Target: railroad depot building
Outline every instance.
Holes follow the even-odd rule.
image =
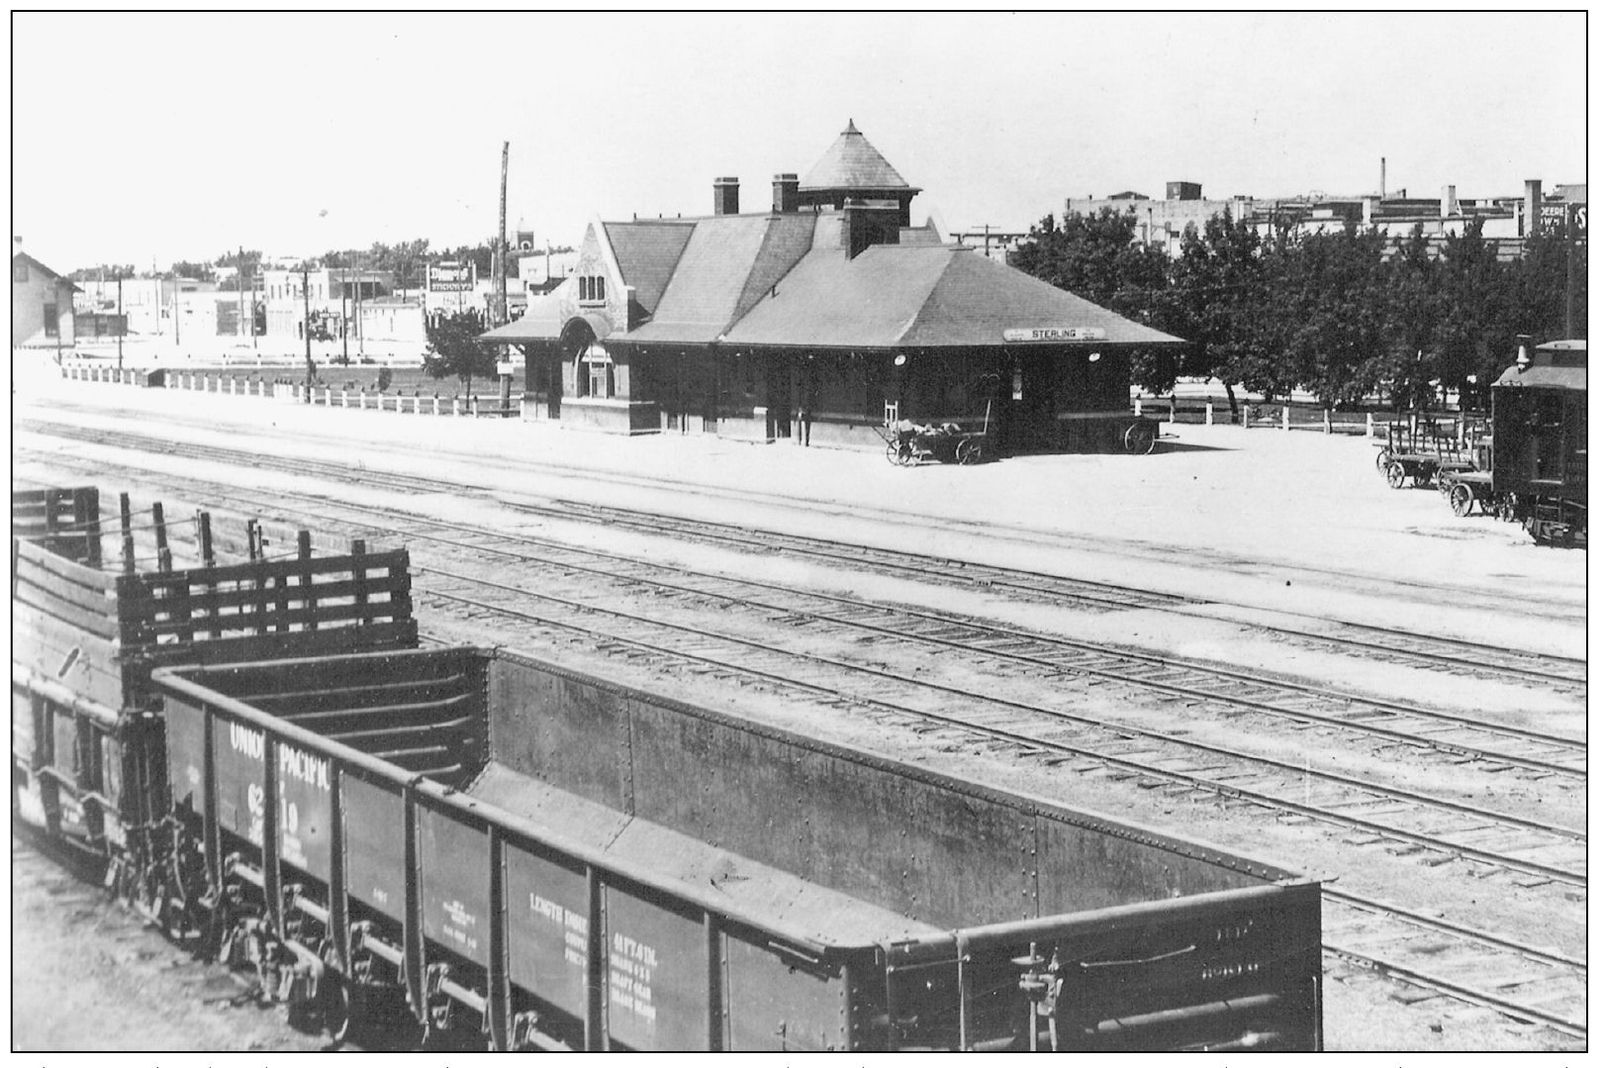
[[[512,344],[525,353],[526,393],[536,417],[603,431],[708,433],[801,444],[882,445],[879,428],[900,418],[988,431],[1001,452],[1113,450],[1129,422],[1130,356],[1140,348],[1181,343],[957,244],[946,244],[933,226],[910,226],[910,203],[921,190],[910,186],[851,123],[806,175],[776,174],[766,211],[741,214],[737,178],[716,179],[712,216],[590,223],[581,242],[574,273],[549,294],[531,300],[523,318],[482,335],[485,341]]]

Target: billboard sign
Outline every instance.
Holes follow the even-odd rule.
[[[1574,236],[1579,239],[1586,240],[1587,228],[1587,205],[1578,203],[1546,203],[1539,205],[1539,232],[1547,235],[1566,236],[1569,218],[1570,218]]]
[[[477,274],[474,264],[442,263],[428,267],[428,289],[432,292],[472,292]]]

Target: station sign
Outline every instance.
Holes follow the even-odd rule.
[[[476,272],[474,264],[445,263],[428,266],[428,289],[432,292],[466,292],[473,291]]]
[[[1007,329],[1003,331],[1004,342],[1048,343],[1061,342],[1098,341],[1106,340],[1106,330],[1100,327],[1035,327]]]
[[[1587,205],[1578,203],[1547,203],[1539,205],[1538,228],[1540,233],[1548,235],[1566,236],[1570,220],[1573,237],[1586,241],[1587,227]]]

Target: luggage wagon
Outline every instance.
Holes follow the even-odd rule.
[[[1318,882],[1201,844],[624,686],[504,651],[455,648],[157,671],[168,722],[174,826],[193,862],[187,895],[219,902],[207,923],[218,946],[261,969],[264,986],[338,1037],[403,1020],[421,1045],[592,1050],[910,1050],[1317,1049],[1321,1046],[1321,891]]]
[[[1491,468],[1492,435],[1484,435],[1473,443],[1469,452],[1469,466],[1440,472],[1439,487],[1457,517],[1467,517],[1475,514],[1495,514],[1504,519],[1511,518],[1508,507],[1503,507],[1493,491],[1493,476]]]
[[[911,466],[928,461],[969,465],[983,462],[987,457],[988,439],[986,433],[967,433],[956,423],[945,423],[938,426],[917,424],[905,419],[886,427],[877,428],[886,443],[886,455],[889,462],[899,466]]]
[[[1392,488],[1399,489],[1410,483],[1419,488],[1440,483],[1443,475],[1472,469],[1476,465],[1473,456],[1474,446],[1467,443],[1467,432],[1453,425],[1446,427],[1433,419],[1414,419],[1387,424],[1386,437],[1375,458],[1376,467]]]

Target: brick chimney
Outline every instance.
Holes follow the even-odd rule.
[[[1525,229],[1521,236],[1527,236],[1537,232],[1539,224],[1539,207],[1542,201],[1541,186],[1541,179],[1530,179],[1525,181]]]
[[[853,259],[872,244],[900,244],[900,206],[896,200],[877,200],[867,201],[849,196],[843,204],[843,243],[848,259]]]
[[[739,214],[739,180],[735,177],[720,177],[714,181],[714,215],[732,215]]]
[[[799,208],[799,179],[796,173],[780,173],[773,177],[773,212],[777,214],[786,213],[796,213]]]

